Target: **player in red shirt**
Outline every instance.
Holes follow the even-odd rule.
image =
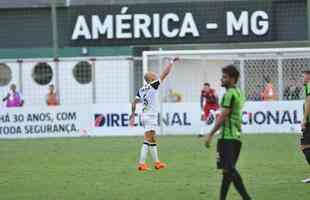
[[[220,110],[219,109],[218,98],[214,89],[212,89],[209,83],[204,83],[202,91],[201,90],[200,104],[202,112],[202,121],[204,121],[204,125],[201,128],[199,136],[203,136],[204,134],[204,127],[206,123],[208,125],[212,123],[211,118],[213,112],[216,116],[216,111]]]

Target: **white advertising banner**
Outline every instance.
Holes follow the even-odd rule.
[[[128,102],[128,104],[104,104],[100,106],[94,106],[92,119],[93,119],[91,135],[100,136],[126,135],[139,135],[143,134],[143,130],[141,122],[141,117],[140,112],[142,108],[138,107],[136,120],[137,122],[135,127],[129,127],[129,118],[131,111],[131,106]]]
[[[247,102],[244,107],[242,117],[243,124],[242,128],[244,133],[295,133],[300,131],[300,122],[302,118],[302,101],[276,101],[272,102]],[[210,131],[214,124],[215,115],[206,123],[201,121],[201,111],[198,103],[167,103],[163,105],[163,114],[162,118],[163,128],[163,132],[169,134],[199,134],[201,126],[205,128],[205,131]],[[137,126],[133,128],[128,126],[129,121],[130,105],[111,104],[110,106],[105,105],[104,113],[98,109],[95,115],[96,121],[92,134],[100,136],[103,135],[143,135],[143,129],[140,122],[140,114],[136,118]]]
[[[137,110],[136,123],[134,127],[129,127],[129,119],[131,107],[130,104],[106,104],[101,106],[101,109],[95,109],[94,116],[95,123],[93,127],[92,134],[97,136],[116,135],[143,135],[144,131],[141,121],[141,117],[140,106]],[[200,112],[199,105],[195,103],[168,103],[163,105],[163,116],[162,121],[164,129],[164,133],[173,134],[192,134],[196,129],[200,127]]]
[[[77,137],[89,134],[90,129],[91,121],[89,114],[87,114],[85,107],[70,107],[58,106],[56,107],[37,107],[11,108],[1,109],[0,118],[0,138],[27,138],[50,137]]]
[[[246,102],[243,113],[243,132],[248,133],[293,133],[300,132],[301,128],[300,124],[302,120],[303,114],[303,101],[276,101],[272,102]]]
[[[72,107],[64,106],[54,107],[26,108],[20,108],[2,109],[0,115],[0,138],[25,138],[48,137],[69,137],[96,136],[143,135],[144,131],[141,121],[141,116],[139,106],[137,112],[136,123],[134,127],[129,127],[129,117],[131,108],[130,104],[121,104],[111,104],[81,105]],[[300,123],[302,119],[302,101],[277,101],[273,102],[247,102],[244,108],[242,117],[243,125],[242,129],[244,133],[294,133],[300,131]],[[214,116],[206,123],[201,121],[201,113],[199,103],[167,103],[163,105],[162,125],[164,134],[198,134],[203,125],[206,131],[210,130],[214,124]]]

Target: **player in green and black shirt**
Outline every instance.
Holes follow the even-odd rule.
[[[235,166],[236,166],[241,148],[241,143],[240,138],[242,119],[241,121],[242,108],[244,101],[244,97],[241,92],[236,86],[236,84],[239,78],[239,72],[233,65],[229,65],[222,69],[222,86],[226,88],[226,92],[221,100],[221,104],[222,110],[219,118],[216,122],[215,126],[207,137],[205,143],[206,147],[210,147],[211,142],[213,137],[216,132],[220,129],[220,137],[217,145],[218,159],[217,164],[219,169],[222,169],[223,173],[222,186],[221,184],[220,200],[225,200],[227,195],[230,184],[233,183],[241,196],[242,196],[243,200],[249,200],[251,199],[249,195],[246,190],[241,177]]]
[[[305,95],[304,112],[302,126],[302,137],[300,143],[300,148],[304,154],[307,161],[310,166],[310,70],[306,70],[308,71],[304,71],[304,87]],[[302,182],[306,183],[310,183],[310,178],[303,180]]]

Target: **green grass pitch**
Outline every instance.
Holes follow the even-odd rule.
[[[168,164],[168,168],[161,171],[152,170],[144,173],[136,171],[136,163],[143,137],[113,137],[97,138],[55,139],[0,140],[0,200],[122,200],[169,200],[173,199],[182,200],[214,200],[218,199],[219,188],[222,174],[215,168],[215,139],[211,149],[207,150],[202,144],[201,140],[193,136],[161,136],[159,140],[160,159]],[[238,167],[250,193],[255,200],[309,200],[310,185],[300,183],[301,179],[310,177],[310,169],[296,146],[296,135],[265,135],[251,135],[243,136],[243,147]],[[240,199],[232,185],[227,199],[232,200]],[[149,163],[151,162],[149,154]]]

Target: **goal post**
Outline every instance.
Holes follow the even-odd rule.
[[[168,57],[176,56],[180,57],[180,62],[176,63],[171,74],[170,74],[160,90],[160,124],[161,128],[160,134],[167,134],[173,127],[172,116],[168,116],[171,108],[181,104],[185,107],[190,106],[199,108],[199,101],[200,91],[204,82],[209,82],[216,90],[218,94],[224,93],[220,86],[221,68],[229,64],[234,64],[238,69],[240,73],[240,78],[238,84],[246,96],[247,101],[261,101],[261,92],[269,80],[272,83],[275,89],[277,100],[298,100],[303,98],[302,81],[301,72],[306,69],[310,69],[310,48],[264,48],[260,49],[234,49],[212,50],[169,50],[143,51],[143,75],[148,71],[160,72]],[[181,102],[178,102],[177,95],[181,95]],[[167,123],[162,123],[165,119]]]

